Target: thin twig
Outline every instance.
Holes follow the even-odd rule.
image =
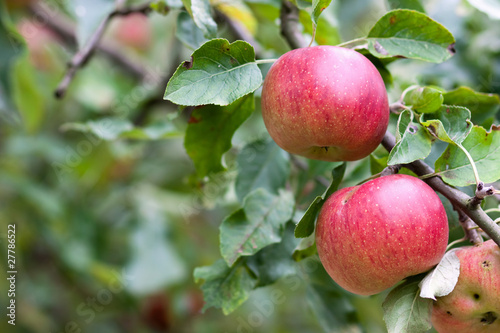
[[[494,223],[492,219],[482,210],[480,206],[471,206],[470,203],[472,198],[463,192],[444,183],[440,177],[432,177],[423,180],[436,191],[440,193],[444,196],[451,202],[453,206],[461,210],[475,222],[494,242],[500,246],[500,227]],[[419,176],[433,173],[434,171],[431,167],[421,160],[417,160],[409,164],[403,165]],[[390,152],[395,145],[395,137],[387,131],[381,144]]]
[[[125,16],[134,13],[142,13],[146,14],[151,10],[148,2],[141,5],[127,8],[118,9],[112,12],[101,22],[96,30],[89,39],[89,41],[75,54],[69,63],[68,68],[63,78],[56,89],[55,94],[56,98],[62,98],[66,92],[76,73],[80,68],[84,66],[96,50],[101,51],[121,65],[126,67],[137,76],[142,79],[148,75],[147,71],[142,68],[129,59],[125,57],[118,51],[108,46],[99,43],[111,19],[116,16]],[[58,14],[50,11],[47,7],[40,4],[31,5],[31,9],[34,15],[49,17],[46,21],[47,26],[64,38],[67,43],[76,45],[76,39],[75,34],[67,24],[57,20]]]
[[[33,16],[41,23],[57,35],[62,43],[66,46],[72,48],[77,48],[77,42],[74,24],[59,13],[51,9],[41,1],[37,1],[30,5],[29,9]],[[126,56],[126,54],[114,46],[108,43],[104,44],[100,42],[96,47],[96,51],[109,58],[111,62],[122,68],[135,78],[141,80],[150,75],[144,66],[139,62]]]
[[[458,212],[459,217],[459,221],[464,231],[465,235],[465,236],[471,243],[475,244],[479,244],[483,242],[482,238],[478,232],[478,230],[474,228],[476,225],[462,210],[458,209],[455,210]]]
[[[241,22],[234,20],[223,12],[219,10],[215,10],[215,16],[218,21],[221,21],[226,23],[229,29],[236,38],[237,39],[246,41],[253,46],[255,53],[257,59],[261,57],[262,47],[259,43],[247,29],[243,26]]]

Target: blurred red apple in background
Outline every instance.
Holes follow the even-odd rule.
[[[113,36],[122,44],[140,51],[146,51],[152,44],[152,28],[149,19],[145,14],[139,13],[134,13],[129,15],[115,18],[112,29],[111,27]]]

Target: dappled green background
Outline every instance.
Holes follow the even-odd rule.
[[[290,242],[269,252],[275,256],[272,267],[259,267],[273,276],[287,275],[275,283],[252,292],[248,301],[227,317],[218,309],[211,308],[202,313],[203,295],[192,274],[195,267],[211,265],[219,259],[219,225],[226,216],[239,208],[235,187],[239,157],[246,144],[260,140],[253,152],[270,151],[269,156],[280,155],[280,150],[270,142],[259,113],[259,91],[256,92],[256,110],[234,134],[232,149],[223,157],[226,171],[203,178],[199,178],[184,147],[184,135],[192,109],[183,109],[162,100],[168,78],[204,39],[191,25],[175,27],[185,14],[176,9],[164,16],[153,11],[143,23],[150,39],[143,45],[129,45],[118,37],[119,25],[111,25],[104,40],[150,73],[142,82],[98,52],[76,76],[64,99],[54,99],[54,92],[75,50],[50,33],[43,18],[36,18],[30,11],[2,1],[0,39],[0,211],[2,252],[6,253],[5,237],[8,224],[16,224],[17,314],[16,327],[7,326],[5,316],[0,322],[0,331],[5,332],[114,332],[293,332],[357,332],[385,332],[380,305],[384,296],[355,297],[342,291],[327,277],[315,257],[296,262],[282,253],[299,244],[291,235],[291,222],[284,232]],[[500,92],[500,23],[464,1],[454,0],[421,1],[427,14],[447,27],[455,35],[457,55],[440,65],[402,59],[389,65],[392,78],[386,76],[391,101],[396,101],[403,89],[412,84],[438,85],[448,90],[465,84],[481,92]],[[417,1],[336,0],[321,16],[316,42],[332,44],[363,36],[390,7]],[[248,31],[260,45],[259,57],[274,59],[289,49],[279,34],[279,1],[244,1],[245,8],[226,13],[232,20],[246,22]],[[296,223],[313,199],[325,189],[313,179],[319,175],[329,178],[333,164],[302,160],[310,166],[307,174],[292,166],[289,186],[294,190],[299,207],[292,220]],[[47,1],[51,8],[78,25],[80,34],[90,34],[96,23],[74,15],[75,6],[61,1]],[[368,158],[349,164],[342,186],[350,186],[372,175]],[[85,4],[95,10],[91,16],[98,19],[110,9],[109,0],[91,0]],[[1,254],[0,305],[3,310],[7,306],[5,270],[6,255]],[[226,22],[219,23],[219,35],[234,41],[234,34]],[[305,10],[301,15],[305,33],[310,33],[310,19]],[[484,124],[492,124],[492,117],[479,120]],[[383,158],[385,153],[381,150],[374,155]],[[436,159],[440,154],[434,153],[428,158]]]

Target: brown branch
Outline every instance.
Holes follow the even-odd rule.
[[[476,224],[472,221],[470,217],[465,214],[462,210],[458,209],[455,210],[458,212],[459,217],[459,221],[464,231],[466,237],[471,243],[475,244],[479,244],[483,242],[483,240],[478,231],[475,227],[476,227]]]
[[[500,227],[477,205],[470,205],[473,198],[459,190],[444,183],[440,177],[434,176],[423,180],[436,191],[440,193],[450,201],[454,207],[460,210],[479,226],[494,242],[500,246]],[[404,166],[420,176],[426,175],[434,173],[434,171],[431,167],[421,160],[418,160]],[[395,137],[387,131],[381,144],[390,152],[392,150],[396,142]]]
[[[35,18],[58,36],[59,40],[65,45],[71,48],[77,48],[77,42],[74,24],[57,12],[54,11],[41,1],[35,1],[29,8],[30,11]],[[144,66],[138,62],[128,57],[119,49],[112,45],[99,43],[96,47],[96,51],[105,56],[113,63],[119,66],[135,78],[141,80],[148,76],[148,72]]]
[[[114,62],[131,73],[134,76],[139,79],[143,79],[149,75],[147,70],[142,66],[134,61],[124,56],[122,52],[109,45],[101,44],[100,41],[111,19],[116,16],[125,16],[134,13],[141,13],[148,14],[151,10],[149,2],[141,5],[125,8],[117,9],[109,14],[99,25],[86,44],[76,53],[68,64],[68,68],[63,78],[56,89],[55,94],[56,98],[62,98],[66,92],[77,71],[86,64],[95,51],[100,51]],[[40,1],[31,4],[30,9],[33,15],[39,18],[43,19],[43,23],[50,29],[57,34],[66,45],[73,47],[77,45],[76,36],[73,25],[66,20],[59,14],[50,9]]]
[[[230,31],[236,39],[246,41],[253,46],[256,56],[256,58],[260,58],[260,55],[262,51],[262,47],[249,31],[243,26],[241,22],[234,20],[220,10],[215,10],[215,17],[218,22],[222,22],[226,23]]]
[[[281,25],[281,33],[288,43],[292,49],[307,47],[308,43],[305,39],[302,33],[300,28],[299,15],[299,10],[293,3],[288,0],[282,0],[281,7],[280,15]]]

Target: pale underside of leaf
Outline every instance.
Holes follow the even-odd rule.
[[[452,250],[447,252],[438,265],[430,272],[426,276],[419,285],[421,289],[420,293],[420,297],[436,300],[436,297],[440,297],[445,296],[452,292],[458,280],[460,272],[460,261],[456,254],[456,250]]]

